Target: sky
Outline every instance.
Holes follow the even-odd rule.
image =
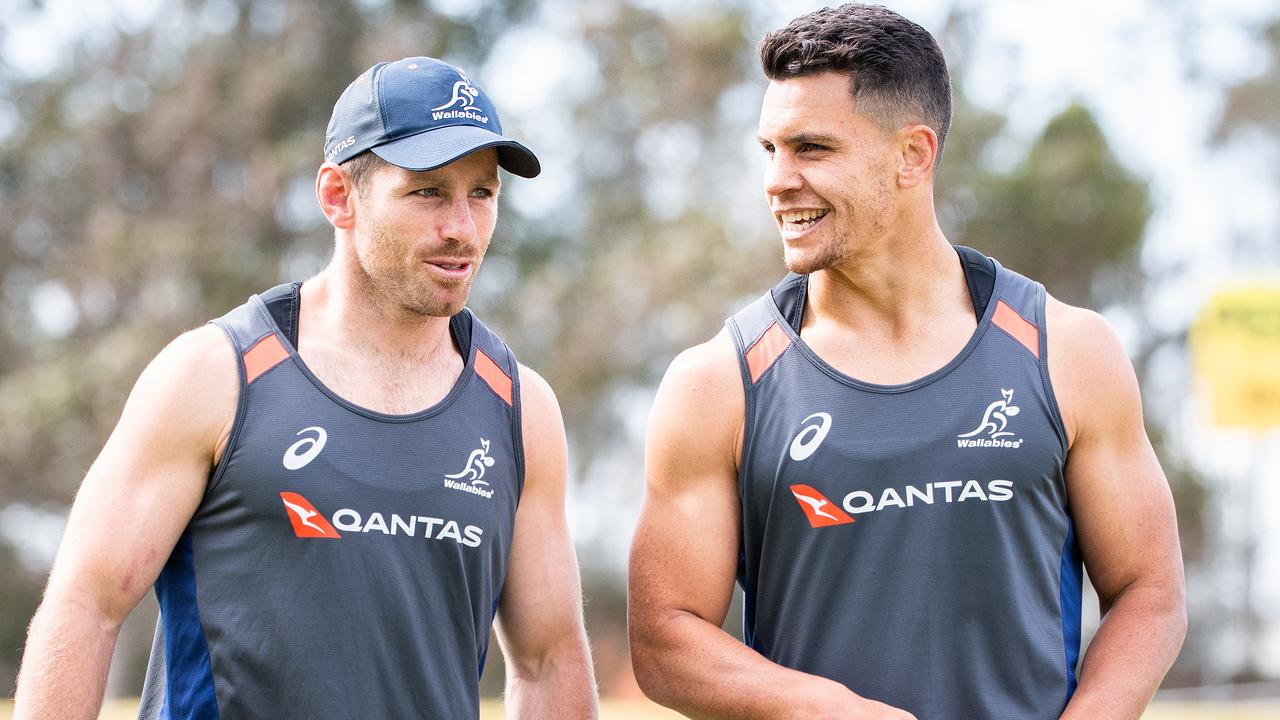
[[[1149,291],[1144,319],[1122,308],[1101,309],[1132,346],[1139,322],[1151,322],[1161,331],[1176,333],[1188,327],[1216,288],[1239,279],[1267,278],[1280,282],[1280,250],[1246,264],[1230,250],[1232,237],[1277,238],[1280,215],[1274,184],[1250,182],[1260,161],[1254,147],[1212,147],[1206,142],[1222,106],[1221,87],[1262,72],[1267,54],[1248,28],[1278,13],[1274,0],[1081,0],[1070,3],[1028,2],[1024,0],[963,1],[979,18],[965,89],[975,102],[1008,113],[1010,137],[994,157],[1013,162],[1053,115],[1075,99],[1085,102],[1097,115],[1121,161],[1151,183],[1156,207],[1143,248],[1143,263],[1158,280]],[[1205,423],[1201,402],[1183,402],[1172,393],[1147,400],[1156,411],[1177,414],[1176,433],[1198,464],[1227,487],[1224,523],[1238,529],[1255,527],[1262,540],[1255,602],[1280,609],[1280,528],[1268,529],[1257,511],[1280,503],[1280,435],[1217,430]],[[112,3],[45,0],[43,13],[30,12],[27,0],[0,0],[3,29],[0,52],[17,73],[35,79],[54,70],[69,39],[115,23],[127,28],[148,22],[158,0],[122,0]],[[505,38],[482,74],[488,89],[516,119],[547,111],[552,93],[569,86],[583,67],[575,49],[555,33],[555,14],[577,4],[548,0],[543,26],[520,30]],[[573,515],[585,518],[575,530],[587,536],[606,536],[592,525],[590,508],[602,502],[633,509],[631,516],[610,515],[610,525],[633,521],[639,505],[636,488],[594,488],[574,482]],[[940,29],[952,4],[926,0],[903,0],[884,3],[930,29]],[[808,1],[756,2],[766,31],[818,6]],[[558,206],[563,187],[543,182],[511,195],[524,211]],[[41,324],[55,331],[66,319],[68,299],[48,288],[35,310]],[[1189,366],[1185,356],[1169,356],[1156,366],[1171,389],[1185,387]],[[528,140],[533,147],[552,148],[572,140],[558,135],[555,122],[520,123],[538,134]],[[1274,617],[1267,638],[1270,671],[1280,675],[1280,617]],[[704,0],[645,0],[645,4],[673,13],[710,4]],[[225,22],[230,0],[215,0],[199,21],[211,28]],[[1224,568],[1212,581],[1215,587],[1237,590],[1244,585],[1238,569]],[[628,540],[615,533],[595,552],[623,558]],[[535,58],[543,67],[536,81],[504,71]],[[642,432],[650,394],[621,400],[635,405],[636,433]],[[632,475],[636,458],[619,457],[616,468],[599,468],[616,476]],[[450,0],[436,4],[463,16],[478,0]],[[748,87],[741,98],[741,112],[755,115],[759,100]],[[758,180],[745,177],[741,191],[759,197]],[[1227,638],[1220,651],[1230,655],[1243,640]],[[47,544],[29,549],[42,561],[51,552]],[[8,115],[18,110],[0,105],[0,136]],[[557,157],[542,151],[544,162],[553,172]],[[46,523],[48,519],[22,516],[22,524]]]

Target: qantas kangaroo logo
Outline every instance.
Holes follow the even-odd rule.
[[[790,490],[797,500],[813,528],[851,523],[856,521],[828,499],[820,492],[807,485],[797,484],[790,486]]]
[[[288,513],[296,535],[302,537],[338,538],[342,537],[325,518],[316,510],[312,504],[299,494],[290,492],[281,492],[281,498]]]

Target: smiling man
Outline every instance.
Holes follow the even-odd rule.
[[[1185,630],[1183,577],[1171,494],[1144,430],[1137,383],[1117,336],[1097,314],[1057,302],[1040,285],[946,239],[935,218],[932,183],[952,114],[949,77],[941,51],[925,29],[882,7],[852,4],[812,13],[765,37],[759,49],[769,84],[760,114],[759,141],[768,161],[763,187],[780,233],[790,276],[728,321],[725,331],[674,360],[654,401],[646,457],[647,493],[631,557],[630,634],[637,677],[648,695],[695,718],[1138,718],[1179,649]],[[1082,560],[1101,598],[1102,624],[1079,664]],[[735,577],[745,593],[745,646],[721,631]]]
[[[17,718],[97,718],[117,629],[153,583],[162,611],[143,699],[141,718],[477,718],[479,683],[495,613],[507,663],[507,714],[522,718],[589,718],[596,712],[594,683],[582,620],[578,571],[563,511],[567,448],[559,408],[551,390],[464,306],[496,224],[501,167],[527,178],[539,174],[539,161],[527,148],[504,136],[490,99],[459,69],[435,59],[418,57],[374,65],[347,88],[333,110],[316,184],[318,203],[335,230],[335,256],[317,277],[273,288],[167,346],[142,374],[110,439],[79,490],[41,608],[32,623],[15,699]]]

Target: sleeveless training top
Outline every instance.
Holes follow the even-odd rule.
[[[846,376],[820,359],[799,336],[809,277],[793,275],[727,321],[738,350],[746,393],[746,415],[739,485],[743,530],[738,580],[745,593],[745,631],[748,644],[775,663],[841,682],[859,694],[910,711],[920,718],[1057,718],[1074,691],[1080,627],[1081,567],[1063,480],[1067,441],[1047,372],[1044,287],[967,248],[958,248],[979,313],[977,329],[961,353],[937,371],[905,385],[874,385]],[[995,275],[988,299],[979,297],[976,267]]]
[[[308,369],[295,351],[299,288],[297,282],[263,293],[216,321],[237,349],[241,386],[233,428],[221,460],[211,474],[204,497],[155,584],[162,615],[144,689],[140,718],[477,718],[479,679],[506,570],[523,476],[517,361],[503,343],[466,309],[451,319],[450,328],[467,362],[449,395],[431,408],[409,415],[387,415],[359,407],[330,392]]]

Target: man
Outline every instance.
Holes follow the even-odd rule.
[[[16,718],[96,718],[117,629],[154,581],[162,615],[143,699],[142,718],[477,718],[478,685],[495,611],[507,666],[507,711],[510,717],[584,718],[596,715],[594,683],[581,615],[579,577],[563,511],[566,453],[563,426],[553,391],[463,306],[496,224],[500,166],[528,178],[541,170],[534,153],[504,136],[490,100],[459,68],[420,56],[371,67],[347,88],[334,107],[315,188],[322,211],[335,228],[335,253],[329,266],[307,282],[282,285],[173,342],[143,371],[119,422],[77,496],[42,605],[33,620],[16,695]]]
[[[768,158],[764,184],[792,275],[728,321],[725,331],[674,360],[655,399],[647,451],[647,495],[631,556],[631,642],[637,676],[648,695],[691,716],[711,718],[1137,718],[1177,653],[1185,631],[1183,578],[1171,496],[1143,428],[1137,384],[1119,341],[1100,316],[1046,297],[1043,287],[966,248],[951,247],[935,219],[931,186],[950,118],[950,84],[941,51],[926,30],[883,8],[856,4],[814,12],[765,37],[759,50],[769,83],[761,113],[758,138]],[[1104,619],[1078,670],[1081,557],[1099,593]],[[744,591],[746,646],[720,631],[736,576]]]

